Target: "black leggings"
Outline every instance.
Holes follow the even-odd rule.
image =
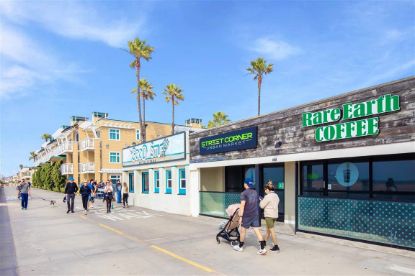
[[[107,198],[106,201],[107,212],[110,212],[111,211],[111,207],[112,199]]]
[[[84,210],[87,210],[88,208],[88,200],[89,196],[87,195],[82,195],[82,202]]]
[[[128,198],[129,194],[127,193],[123,193],[122,199],[123,201],[123,205],[125,208],[126,203],[128,206]]]

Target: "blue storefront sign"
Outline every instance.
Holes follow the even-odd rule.
[[[257,147],[257,126],[248,128],[232,131],[222,134],[201,138],[199,144],[200,150],[200,154],[203,155],[218,153],[240,150],[248,149],[252,149]]]

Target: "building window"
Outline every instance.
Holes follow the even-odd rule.
[[[166,194],[171,194],[172,192],[172,174],[171,170],[166,170]]]
[[[415,197],[415,160],[391,160],[373,161],[373,197],[377,199],[382,199],[398,201],[414,201]]]
[[[112,163],[120,163],[120,153],[118,152],[110,152],[109,155],[109,162]]]
[[[140,140],[141,139],[141,135],[140,130],[137,129],[136,132],[136,140]]]
[[[159,193],[160,183],[159,175],[159,171],[154,171],[154,193]]]
[[[96,134],[97,138],[100,138],[100,131],[96,131]]]
[[[134,193],[134,173],[129,173],[129,193]]]
[[[380,156],[374,157],[337,160],[326,160],[302,163],[301,172],[301,187],[300,194],[304,196],[329,197],[341,198],[362,199],[390,200],[399,202],[404,201],[415,202],[415,174],[413,173],[415,169],[415,160],[413,156],[409,155],[402,155],[400,156]]]
[[[185,168],[181,168],[180,170],[179,168],[179,195],[186,195],[186,183],[187,185],[186,173]]]
[[[369,162],[351,162],[348,161],[336,163],[328,162],[328,166],[327,168],[328,172],[327,178],[328,176],[327,184],[328,196],[334,197],[355,198],[369,198],[370,179],[369,178]]]
[[[120,130],[118,129],[110,129],[109,132],[109,140],[120,140]]]
[[[314,196],[323,195],[323,194],[325,187],[323,164],[324,163],[317,163],[313,164],[307,164],[303,166],[302,171],[302,193],[305,195]]]
[[[143,172],[142,175],[142,193],[144,194],[148,194],[149,192],[149,173],[147,172]]]

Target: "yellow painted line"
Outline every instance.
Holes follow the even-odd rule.
[[[174,258],[184,262],[195,267],[200,269],[206,272],[211,272],[209,273],[215,272],[214,270],[208,267],[207,267],[195,262],[188,259],[180,256],[172,252],[162,248],[155,245],[151,245],[150,247],[158,251],[168,255]]]
[[[151,248],[159,252],[163,253],[167,255],[197,268],[203,271],[211,273],[215,272],[214,270],[210,268],[188,259],[184,257],[178,255],[172,252],[158,246],[154,245],[150,245]],[[103,228],[131,240],[135,241],[139,243],[142,243],[149,244],[144,241],[129,235],[117,229],[112,227],[105,224],[99,223],[98,225]],[[80,216],[82,219],[91,221],[85,216]]]
[[[113,232],[118,234],[122,236],[127,236],[121,231],[116,229],[104,224],[99,224],[99,226]]]

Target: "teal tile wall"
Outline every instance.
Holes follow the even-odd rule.
[[[392,245],[415,248],[415,203],[362,200],[323,198],[305,197],[298,197],[298,229],[308,231],[376,242]]]

